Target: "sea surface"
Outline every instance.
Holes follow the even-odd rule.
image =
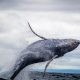
[[[46,72],[51,73],[65,73],[76,74],[80,74],[80,69],[47,69]],[[44,69],[34,69],[34,71],[43,72],[44,72]]]
[[[45,76],[43,78],[43,74],[45,73],[37,71],[33,71],[32,73],[31,71],[30,78],[29,80],[80,80],[80,74],[76,74],[68,73],[52,73],[46,72]]]

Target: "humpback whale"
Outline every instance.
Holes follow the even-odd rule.
[[[45,72],[47,67],[49,64],[53,59],[58,58],[64,56],[64,54],[65,54],[73,50],[78,47],[78,46],[80,43],[80,41],[75,39],[48,39],[41,36],[35,33],[31,27],[29,23],[28,21],[28,24],[32,32],[39,37],[43,39],[41,40],[39,40],[31,44],[24,50],[22,52],[23,55],[19,58],[15,66],[14,72],[10,79],[13,80],[14,80],[14,79],[22,69],[31,64],[42,62],[49,61],[46,66],[44,72]]]

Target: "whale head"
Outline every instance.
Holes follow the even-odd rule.
[[[55,55],[59,55],[57,56],[60,57],[67,53],[68,52],[69,52],[75,49],[79,46],[80,42],[79,40],[73,39],[65,39],[61,40],[58,44],[55,49],[55,53],[56,51]]]

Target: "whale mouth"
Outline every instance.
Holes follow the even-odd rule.
[[[80,45],[80,40],[78,40],[77,41]]]

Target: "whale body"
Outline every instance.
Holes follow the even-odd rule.
[[[11,80],[13,80],[18,74],[22,69],[31,64],[36,63],[48,61],[54,57],[56,55],[58,56],[54,58],[57,58],[63,56],[64,54],[73,50],[78,47],[78,46],[80,43],[80,41],[79,40],[71,39],[49,39],[47,40],[40,40],[35,42],[30,45],[24,50],[22,52],[23,55],[21,56],[17,62],[14,70],[14,74],[12,75]]]

